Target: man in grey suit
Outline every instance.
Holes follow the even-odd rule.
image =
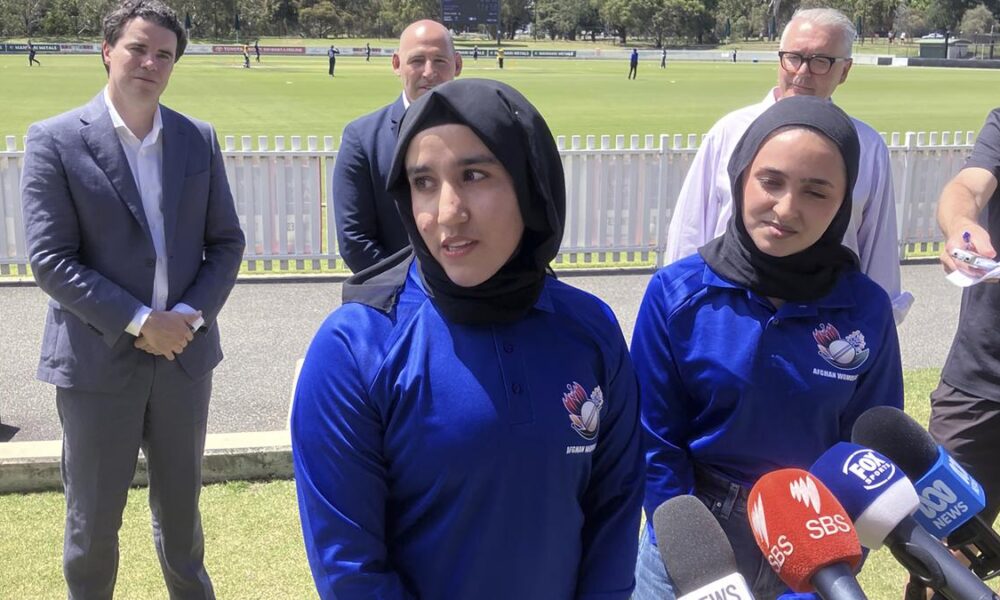
[[[450,33],[442,24],[431,20],[422,20],[411,24],[401,34],[398,50],[392,55],[392,68],[403,84],[403,92],[395,102],[349,123],[344,130],[334,169],[333,198],[339,252],[352,272],[358,272],[375,264],[407,246],[409,242],[391,195],[386,192],[385,187],[395,147],[399,121],[409,104],[434,87],[453,79],[461,73],[462,65],[461,55],[455,51]]]
[[[175,14],[158,0],[127,0],[104,20],[103,56],[109,84],[87,105],[30,126],[21,185],[30,261],[37,283],[50,297],[37,376],[56,386],[56,402],[63,428],[62,472],[67,504],[63,564],[70,599],[112,598],[118,565],[118,531],[140,446],[148,462],[154,540],[170,598],[214,598],[212,584],[203,563],[203,538],[198,505],[212,371],[222,358],[216,319],[234,284],[245,246],[219,147],[212,126],[181,115],[159,104],[159,98],[186,44],[185,33]]]

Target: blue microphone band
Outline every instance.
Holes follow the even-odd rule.
[[[904,473],[890,460],[882,454],[854,443],[839,442],[826,451],[810,468],[810,472],[816,475],[834,494],[852,519],[857,519],[882,492],[898,481],[905,479]]]
[[[985,493],[981,485],[958,464],[943,448],[939,447],[937,462],[914,484],[921,501],[919,510],[913,515],[917,522],[933,535],[941,539],[947,536],[985,508]]]

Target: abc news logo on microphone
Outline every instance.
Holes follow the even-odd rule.
[[[972,515],[979,513],[985,506],[985,493],[981,486],[949,455],[940,448],[937,463],[915,485],[920,501],[919,510],[913,515],[918,523],[934,535],[941,538],[951,533]]]

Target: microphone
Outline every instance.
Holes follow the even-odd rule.
[[[726,535],[717,521],[704,504],[694,496],[682,495],[667,500],[654,511],[653,525],[661,557],[673,583],[681,595],[677,600],[697,600],[708,598],[723,600],[753,600],[750,590],[742,576],[738,572],[734,554]]]
[[[810,472],[820,479],[841,502],[854,525],[861,544],[874,550],[885,544],[900,563],[922,584],[937,591],[950,600],[992,600],[997,598],[993,591],[957,561],[945,547],[909,515],[918,509],[920,501],[914,486],[894,463],[879,453],[856,444],[841,442],[828,449],[811,467]]]
[[[748,517],[756,541],[774,571],[795,593],[816,592],[825,600],[861,600],[867,598],[853,574],[862,560],[862,552],[856,533],[842,506],[828,489],[812,475],[801,469],[781,469],[764,475],[753,487],[748,498]]]
[[[852,430],[852,441],[878,451],[892,459],[914,483],[920,502],[919,509],[914,515],[915,520],[930,533],[941,540],[947,537],[948,548],[960,550],[970,562],[970,568],[980,579],[985,580],[1000,575],[1000,536],[978,514],[985,506],[985,493],[981,485],[942,448],[938,446],[923,427],[899,409],[883,406],[870,409],[858,418]]]

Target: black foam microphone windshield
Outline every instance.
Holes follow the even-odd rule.
[[[653,516],[653,525],[662,560],[679,594],[678,600],[721,597],[730,600],[743,600],[752,599],[748,586],[738,571],[733,550],[722,528],[704,504],[694,496],[685,495],[669,499],[656,509]]]
[[[914,482],[933,467],[938,458],[938,446],[923,427],[913,419],[897,408],[885,406],[878,406],[865,411],[856,421],[852,431],[852,442],[877,451],[891,458],[900,469]]]

